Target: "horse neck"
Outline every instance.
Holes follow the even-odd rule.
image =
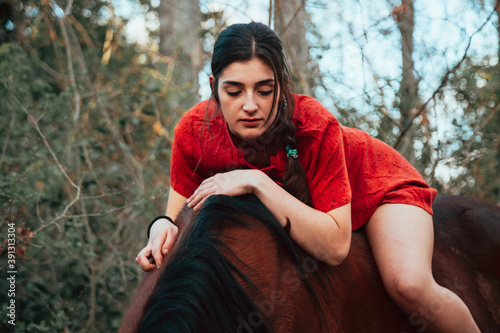
[[[244,231],[246,223],[237,217],[238,213],[233,212],[227,213],[231,208],[230,199],[211,199],[205,203],[204,208],[197,216],[193,223],[193,215],[188,211],[183,211],[176,221],[179,225],[180,231],[175,247],[171,252],[153,292],[144,309],[139,331],[147,330],[175,332],[196,331],[218,332],[223,331],[233,331],[239,317],[243,318],[248,313],[255,311],[255,306],[235,277],[245,280],[243,274],[238,274],[235,265],[223,254],[229,254],[231,244],[226,244],[231,225],[238,225]],[[267,326],[262,322],[260,332],[267,332]]]
[[[184,210],[176,221],[181,229],[174,250],[170,252],[168,260],[143,313],[142,324],[151,329],[167,328],[168,333],[187,330],[218,331],[267,332],[269,327],[276,331],[324,331],[322,314],[324,309],[330,310],[331,306],[320,299],[326,286],[315,274],[320,264],[293,244],[279,224],[259,201],[230,198],[208,200],[194,223],[192,212]],[[331,322],[329,328],[336,327]],[[319,290],[318,295],[312,290]]]
[[[363,322],[363,295],[374,294],[373,299],[382,300],[385,307],[386,302],[392,303],[386,296],[380,279],[368,272],[377,272],[364,235],[359,233],[353,236],[354,246],[347,259],[342,265],[333,267],[319,261],[296,246],[298,261],[294,260],[288,249],[283,246],[267,226],[258,221],[252,221],[256,224],[248,229],[226,228],[225,242],[232,251],[226,254],[236,265],[260,289],[254,290],[252,285],[240,278],[240,282],[254,300],[261,314],[255,312],[239,320],[239,328],[245,328],[244,332],[249,332],[258,328],[258,324],[264,320],[268,321],[273,331],[321,332],[325,331],[338,332],[345,332],[347,327],[356,327],[356,322]],[[236,260],[237,256],[241,261]]]
[[[250,219],[251,227],[244,229],[233,226],[224,228],[222,239],[227,245],[224,253],[246,277],[250,279],[251,283],[240,276],[236,276],[238,280],[248,293],[259,311],[250,313],[244,318],[238,318],[239,329],[245,332],[255,331],[263,321],[268,322],[273,331],[324,331],[322,313],[323,309],[328,309],[327,303],[319,307],[320,294],[312,294],[315,285],[321,284],[320,280],[315,276],[319,266],[324,264],[320,263],[313,257],[308,255],[295,245],[298,256],[295,261],[288,248],[282,244],[268,226],[254,219]],[[334,322],[329,328],[335,327]],[[308,283],[312,288],[307,288]]]

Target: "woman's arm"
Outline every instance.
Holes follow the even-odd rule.
[[[303,203],[291,195],[273,181],[268,181],[264,178],[270,179],[264,174],[265,177],[258,177],[258,185],[254,188],[253,193],[268,207],[284,226],[288,217],[291,225],[290,235],[302,248],[317,259],[325,262],[333,266],[338,265],[346,258],[350,247],[351,239],[351,210],[350,203],[325,213],[308,206]]]
[[[187,200],[187,198],[186,198],[177,192],[171,187],[170,186],[166,211],[166,215],[170,217],[175,221],[176,218],[184,206]]]
[[[233,196],[249,193],[255,194],[277,218],[282,226],[286,225],[288,218],[291,224],[290,236],[305,250],[317,259],[332,265],[339,265],[345,258],[349,250],[351,241],[351,209],[349,203],[343,206],[324,213],[306,205],[291,195],[278,185],[262,172],[258,170],[236,170],[219,174],[205,180],[188,200],[188,206],[198,210],[209,195],[216,194],[223,194]]]
[[[136,261],[144,271],[148,271],[160,266],[162,262],[163,257],[173,245],[176,239],[178,231],[178,228],[166,219],[158,219],[152,226],[150,231],[148,244],[141,250],[136,259]],[[170,217],[174,220],[180,212],[186,202],[187,199],[170,187],[168,200],[167,204],[166,215]],[[148,260],[151,254],[155,260],[155,263],[152,263]]]

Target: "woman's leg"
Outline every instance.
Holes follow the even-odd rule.
[[[463,301],[454,293],[436,283],[432,275],[431,265],[434,239],[432,216],[419,207],[401,204],[384,204],[377,209],[366,226],[367,236],[386,290],[392,298],[409,317],[410,322],[421,332],[426,330],[438,332],[480,332],[470,312]]]

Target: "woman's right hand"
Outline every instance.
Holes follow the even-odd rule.
[[[158,219],[152,226],[150,232],[148,244],[140,251],[136,259],[136,261],[143,271],[150,271],[161,266],[164,257],[172,247],[178,234],[178,227],[166,219]],[[154,259],[153,263],[148,259],[151,255]]]

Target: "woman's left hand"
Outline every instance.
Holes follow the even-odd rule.
[[[188,207],[192,208],[195,210],[199,210],[205,201],[210,195],[219,194],[231,196],[237,196],[252,193],[258,177],[264,175],[260,170],[246,169],[238,169],[231,171],[217,174],[204,180],[192,195],[187,201]]]

